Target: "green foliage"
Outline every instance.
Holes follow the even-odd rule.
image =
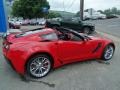
[[[105,15],[109,16],[113,14],[117,14],[120,15],[120,9],[119,11],[116,7],[112,7],[114,8],[104,10],[103,13],[103,14],[107,14]]]
[[[101,10],[96,11],[99,12],[103,14],[103,11]]]
[[[75,16],[78,17],[80,17],[80,11],[78,11]]]
[[[120,15],[120,9],[119,11],[116,7],[112,7],[114,8],[103,10],[105,11],[99,10],[97,11],[100,12],[103,14],[108,15],[106,16],[111,16],[112,14],[116,14]],[[76,17],[80,16],[80,12],[78,11],[75,16],[78,16]],[[88,10],[89,9],[84,10],[87,12]]]
[[[60,17],[62,16],[58,13],[54,12],[50,12],[47,16],[47,18],[55,18]]]
[[[42,12],[42,8],[45,7],[46,7],[50,8],[49,3],[48,4],[47,0],[15,0],[15,1],[12,8],[12,15],[16,17],[30,18],[28,19],[35,18],[44,17],[46,14]]]

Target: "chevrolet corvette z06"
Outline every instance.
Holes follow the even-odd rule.
[[[61,66],[66,64],[75,62],[88,60],[95,59],[101,59],[105,61],[106,61],[110,60],[113,56],[115,50],[115,46],[112,40],[107,39],[105,38],[93,36],[89,36],[84,34],[79,33],[70,29],[60,27],[55,29],[48,28],[40,29],[36,29],[20,33],[14,34],[8,34],[3,36],[3,54],[6,59],[11,65],[15,70],[17,72],[22,75],[28,75],[35,78],[40,78],[46,76],[50,71],[50,70]]]

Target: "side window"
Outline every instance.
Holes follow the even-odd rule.
[[[47,40],[58,40],[58,38],[56,34],[57,33],[48,33],[50,34],[45,34],[41,36],[42,39]]]
[[[71,41],[82,41],[82,39],[74,34],[71,33]]]

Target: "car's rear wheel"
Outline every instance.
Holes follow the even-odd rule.
[[[46,55],[42,54],[41,55],[37,55],[32,58],[28,61],[26,69],[27,69],[27,74],[32,77],[36,78],[40,78],[45,76],[50,72],[52,65],[50,57]]]
[[[92,32],[90,27],[84,27],[83,29],[83,33],[87,34],[91,34],[91,32]]]
[[[115,49],[113,45],[110,44],[106,46],[103,52],[102,58],[104,61],[108,61],[109,60],[113,57]]]

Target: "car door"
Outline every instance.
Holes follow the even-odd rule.
[[[75,29],[77,25],[78,24],[72,21],[73,20],[69,20],[67,21],[63,21],[61,22],[61,26],[72,29]]]
[[[71,21],[61,21],[61,25],[62,27],[71,28]]]
[[[57,43],[59,43],[58,46],[58,55],[60,60],[64,62],[72,62],[70,61],[75,60],[82,59],[84,57],[85,53],[84,50],[85,52],[85,46],[83,41],[79,42],[69,41],[62,41],[62,40]]]
[[[81,26],[81,24],[77,21],[72,21],[70,27],[71,25],[71,29],[78,30],[80,30]]]
[[[74,20],[74,25],[76,30],[81,30],[83,27],[83,22],[80,20],[76,20],[75,22]]]
[[[80,39],[81,40],[68,40],[70,41],[60,40],[58,42],[58,53],[59,59],[65,63],[71,62],[80,61],[87,59],[91,59],[95,57],[95,54],[93,52],[97,46],[97,44],[93,43],[95,42],[91,40],[85,41],[84,41]]]

